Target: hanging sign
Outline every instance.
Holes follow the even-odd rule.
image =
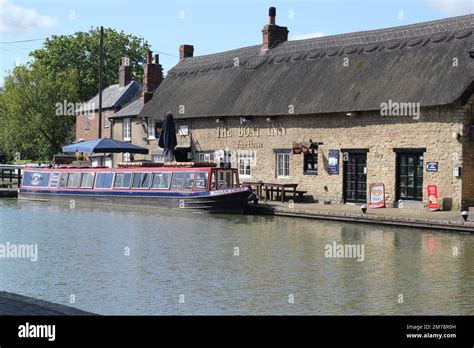
[[[384,184],[380,183],[373,183],[375,184],[370,184],[369,188],[370,194],[370,203],[369,208],[373,209],[374,208],[385,208],[385,193]]]
[[[439,202],[438,195],[437,185],[429,185],[427,186],[428,196],[428,208],[432,211],[440,210],[439,206]]]
[[[339,150],[329,150],[328,155],[328,161],[327,170],[328,174],[332,175],[335,174],[339,174]]]

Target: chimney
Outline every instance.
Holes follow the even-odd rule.
[[[287,27],[283,27],[276,25],[275,17],[276,17],[276,7],[269,7],[269,24],[265,25],[262,31],[263,36],[263,40],[262,49],[266,50],[270,49],[280,43],[288,41],[288,35],[289,31],[288,31]]]
[[[121,65],[119,69],[119,87],[123,87],[127,85],[131,82],[131,69],[128,57],[124,57],[123,56]]]
[[[159,63],[159,56],[157,53],[154,57],[154,61],[152,61],[152,52],[147,50],[146,58],[146,62],[144,65],[143,86],[142,98],[142,105],[148,102],[152,97],[155,90],[156,90],[163,80],[163,71],[162,67]]]
[[[193,57],[194,47],[191,45],[182,44],[179,49],[180,57],[180,61],[182,61],[186,58],[188,58]]]

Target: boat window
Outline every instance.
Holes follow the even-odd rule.
[[[182,184],[184,173],[182,172],[174,172],[173,175],[171,187],[171,189],[176,190],[180,190],[182,186]]]
[[[211,190],[215,190],[216,188],[216,171],[212,171],[211,182]]]
[[[113,173],[97,173],[96,178],[95,188],[101,189],[110,188],[111,188],[112,185]]]
[[[150,178],[152,173],[135,173],[134,175],[132,187],[136,189],[139,188],[144,189],[148,189],[150,185]]]
[[[57,188],[59,183],[59,179],[60,173],[56,172],[55,173],[51,173],[50,186],[52,188]]]
[[[69,173],[68,179],[67,182],[67,188],[78,188],[80,183],[81,173]]]
[[[153,189],[169,189],[171,178],[171,172],[167,172],[161,173],[163,172],[158,172],[154,174],[152,186]]]
[[[131,181],[132,173],[116,173],[115,178],[114,188],[120,188],[129,189]]]
[[[230,188],[232,187],[231,182],[232,177],[231,175],[231,171],[227,170],[219,170],[218,172],[217,170],[218,185],[218,189],[225,189]]]
[[[193,188],[194,178],[195,173],[193,172],[185,172],[184,175],[183,186],[183,190],[190,190]]]
[[[59,185],[60,188],[65,188],[66,186],[67,181],[68,173],[63,172],[63,173],[60,174]]]
[[[195,187],[193,187],[197,190],[205,190],[207,189],[208,177],[208,173],[206,172],[196,172]]]
[[[83,173],[82,175],[80,187],[83,188],[91,188],[93,187],[94,179],[94,173]]]
[[[25,171],[23,179],[23,185],[26,186],[43,187],[47,187],[49,182],[50,174],[49,172],[31,172]]]

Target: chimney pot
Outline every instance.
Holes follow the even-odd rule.
[[[154,62],[155,64],[159,64],[159,56],[160,55],[156,54],[154,56]]]
[[[152,63],[152,51],[148,50],[147,49],[146,58],[146,63],[148,64]]]
[[[125,58],[122,58],[122,63],[119,69],[119,85],[120,87],[124,87],[130,83],[131,81],[131,68],[129,65],[129,60],[127,57],[123,57]]]
[[[276,12],[276,8],[274,7],[270,7],[269,10],[269,24],[271,25],[275,25],[276,21],[275,22]]]

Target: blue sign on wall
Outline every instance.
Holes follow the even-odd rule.
[[[427,162],[426,164],[426,168],[427,172],[438,172],[438,162]]]
[[[328,161],[327,170],[328,174],[332,175],[335,174],[339,174],[339,150],[329,150],[328,157]]]

